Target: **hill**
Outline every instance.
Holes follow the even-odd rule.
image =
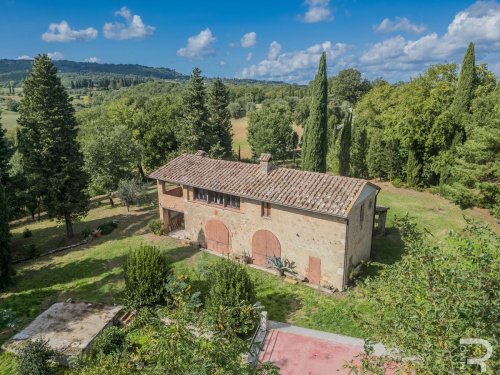
[[[62,76],[69,75],[73,76],[76,75],[88,77],[115,76],[121,76],[160,79],[184,79],[188,77],[170,68],[156,67],[151,67],[135,64],[115,64],[79,62],[64,60],[58,60],[53,62]],[[21,80],[25,78],[31,69],[32,64],[32,60],[16,60],[0,59],[0,84],[5,84],[14,81],[17,86]]]

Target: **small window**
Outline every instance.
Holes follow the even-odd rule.
[[[224,203],[224,194],[217,192],[210,191],[209,194],[209,203],[215,204],[218,205],[223,205]]]
[[[208,191],[204,189],[201,189],[195,188],[195,199],[198,200],[204,201],[208,201]]]
[[[261,211],[261,215],[264,217],[270,217],[271,215],[271,204],[267,202],[262,202]]]
[[[225,195],[225,206],[236,209],[240,209],[240,197],[235,196],[231,195]]]
[[[360,208],[360,224],[361,228],[363,227],[364,215],[364,203],[363,203]]]

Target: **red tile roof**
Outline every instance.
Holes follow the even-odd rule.
[[[286,168],[276,167],[272,169],[267,173],[262,170],[259,164],[252,164],[232,161],[218,160],[190,154],[183,154],[150,174],[150,178],[173,183],[200,188],[295,208],[346,218],[352,205],[366,185],[370,185],[378,189],[378,187],[365,180]]]

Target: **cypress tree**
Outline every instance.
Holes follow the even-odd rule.
[[[469,111],[476,82],[475,54],[474,49],[474,44],[470,43],[464,56],[458,81],[456,93],[452,105],[452,112],[459,118],[464,113]]]
[[[365,127],[356,125],[353,130],[353,141],[351,147],[351,160],[350,158],[351,173],[353,177],[366,178],[368,174],[366,160],[366,156],[368,149],[367,132]]]
[[[338,157],[339,159],[339,174],[342,176],[348,176],[350,171],[350,160],[351,138],[352,114],[349,110],[344,119],[344,123],[341,134],[340,141],[340,145]]]
[[[221,157],[229,157],[232,153],[232,125],[230,119],[230,114],[228,109],[229,101],[229,91],[220,79],[217,78],[214,82],[209,93],[208,100],[212,137],[211,154],[214,154],[214,150],[217,149]]]
[[[417,159],[416,153],[414,149],[410,149],[408,156],[407,166],[406,170],[407,178],[407,184],[412,187],[417,187],[420,183],[420,176],[421,166]]]
[[[67,238],[73,237],[73,220],[86,214],[89,207],[89,198],[87,193],[88,177],[83,168],[83,157],[76,139],[77,135],[77,125],[72,104],[60,80],[57,76],[57,69],[47,55],[40,55],[35,58],[32,71],[23,84],[23,96],[20,105],[18,122],[20,126],[19,133],[19,150],[22,156],[23,169],[44,205],[50,217],[65,221]]]
[[[204,84],[200,68],[194,67],[191,78],[186,91],[183,97],[183,116],[180,136],[181,150],[188,152],[193,152],[197,150],[203,150],[208,152],[210,148],[210,136],[209,116],[206,105],[206,96]]]
[[[318,71],[312,86],[310,113],[304,131],[302,151],[302,169],[311,171],[326,172],[326,159],[328,150],[327,129],[327,105],[328,95],[327,93],[328,87],[326,67],[326,54],[323,53],[320,60]]]
[[[2,184],[0,184],[0,290],[4,288],[9,284],[10,280],[14,273],[11,260],[10,245],[10,237],[8,218],[8,211],[7,200],[5,195],[5,191]]]

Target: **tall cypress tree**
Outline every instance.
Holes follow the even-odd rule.
[[[11,278],[14,273],[12,265],[10,249],[10,236],[8,218],[8,210],[7,201],[4,189],[2,184],[0,182],[0,290],[7,286],[9,283]]]
[[[318,71],[312,86],[310,112],[304,131],[302,150],[302,169],[311,171],[326,172],[326,158],[328,150],[327,129],[327,113],[328,87],[326,67],[326,54],[323,53],[320,60]]]
[[[209,93],[208,102],[209,109],[211,130],[213,138],[211,148],[212,151],[219,147],[221,155],[215,155],[213,156],[228,157],[232,155],[232,125],[230,119],[230,114],[228,109],[229,99],[229,90],[218,77],[214,82]]]
[[[464,113],[469,111],[476,82],[475,54],[474,49],[474,44],[470,43],[464,56],[458,81],[457,88],[454,100],[452,104],[452,110],[453,114],[459,117]]]
[[[368,174],[366,159],[368,148],[367,132],[365,126],[361,126],[356,124],[353,129],[353,141],[351,147],[351,161],[350,159],[351,175],[354,177],[362,178],[366,178]]]
[[[77,135],[77,125],[73,107],[57,73],[57,69],[47,55],[40,55],[35,58],[32,71],[23,84],[23,96],[20,105],[18,122],[20,126],[19,135],[19,150],[22,156],[23,168],[44,204],[50,217],[65,221],[67,238],[73,237],[73,220],[86,214],[89,207],[89,198],[87,193],[88,177],[83,168],[83,157],[76,139]]]
[[[193,152],[197,150],[209,151],[210,147],[210,129],[209,116],[206,104],[206,96],[204,84],[200,68],[194,67],[191,78],[186,91],[183,97],[183,116],[180,136],[181,150],[188,152]]]
[[[352,115],[352,113],[350,110],[346,115],[344,119],[344,123],[341,134],[340,141],[340,145],[338,157],[339,157],[339,174],[342,176],[348,176],[350,171],[350,161],[351,139]]]

